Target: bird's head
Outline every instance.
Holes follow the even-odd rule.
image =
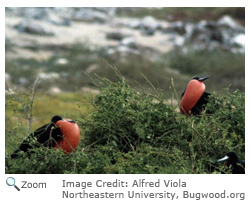
[[[51,122],[55,124],[56,124],[57,121],[63,120],[64,119],[60,116],[56,115],[52,117]]]
[[[202,82],[209,78],[209,76],[205,76],[207,77],[195,77],[191,80],[196,80]]]
[[[221,162],[225,162],[225,163],[228,167],[230,164],[234,165],[232,164],[237,164],[235,163],[239,160],[237,154],[234,152],[228,152],[224,157],[216,161]]]
[[[189,82],[182,96],[180,103],[180,109],[181,113],[189,115],[190,113],[190,111],[195,105],[205,91],[205,85],[203,82],[210,77],[207,76],[205,77],[195,77],[191,80]]]

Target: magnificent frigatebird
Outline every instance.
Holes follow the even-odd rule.
[[[13,159],[17,157],[19,152],[21,151],[26,152],[33,147],[38,147],[42,145],[48,147],[53,147],[60,148],[66,153],[71,153],[78,146],[80,139],[80,133],[78,125],[73,120],[69,119],[63,119],[62,117],[56,115],[56,116],[52,117],[51,122],[47,124],[44,125],[36,130],[27,137],[19,147],[11,156]],[[31,145],[32,141],[34,141],[35,139],[35,144]]]
[[[208,76],[204,77],[194,77],[188,84],[185,90],[182,94],[180,104],[180,110],[182,114],[191,115],[189,114],[197,115],[201,114],[205,105],[208,103],[210,94],[206,92],[205,91],[205,84],[202,82],[209,78]]]
[[[225,164],[228,166],[226,167],[231,167],[232,174],[245,174],[245,161],[239,159],[236,153],[234,152],[230,152],[228,153],[222,158],[217,161],[219,162],[221,162],[225,161]]]

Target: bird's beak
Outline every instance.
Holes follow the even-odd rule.
[[[209,76],[205,76],[207,77],[201,77],[197,80],[201,82],[202,82],[209,78]]]
[[[63,118],[63,121],[66,121],[72,123],[77,123],[75,121],[71,119],[67,119]]]
[[[230,157],[226,156],[218,160],[216,161],[218,162],[222,162],[228,160],[229,158]]]

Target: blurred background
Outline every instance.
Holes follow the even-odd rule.
[[[116,67],[134,89],[151,93],[152,89],[146,78],[157,88],[161,89],[167,100],[171,97],[170,86],[172,86],[172,81],[179,97],[192,77],[209,75],[210,79],[205,82],[208,92],[218,92],[227,87],[232,91],[238,89],[244,92],[245,76],[245,8],[124,8],[27,8],[9,8],[5,9],[5,55],[6,64],[5,71],[6,93],[6,118],[7,124],[14,115],[18,118],[21,113],[25,115],[27,101],[14,95],[18,94],[31,94],[36,80],[36,96],[32,105],[33,121],[32,125],[36,127],[49,120],[48,115],[60,114],[72,117],[76,117],[84,113],[87,105],[83,102],[82,96],[86,94],[99,94],[99,91],[91,79],[96,76],[105,77],[113,81],[119,80],[114,71],[110,69],[108,64]]]

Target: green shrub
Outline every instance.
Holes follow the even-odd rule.
[[[172,131],[173,127],[175,124],[175,116],[176,114],[172,106],[168,106],[164,103],[164,99],[160,96],[156,96],[144,94],[140,94],[140,93],[131,89],[131,88],[124,80],[115,83],[111,81],[108,86],[102,89],[102,93],[96,97],[93,105],[96,111],[92,115],[91,119],[84,124],[86,131],[86,142],[89,144],[99,140],[99,144],[107,145],[116,147],[120,151],[124,151],[126,152],[137,149],[137,146],[143,142],[149,143],[153,143],[166,132]],[[157,102],[152,102],[154,98]]]
[[[18,159],[12,160],[6,153],[6,173],[108,173],[182,173],[180,174],[191,173],[201,174],[204,173],[211,173],[230,172],[223,165],[216,163],[216,160],[229,151],[235,151],[243,160],[245,149],[245,98],[244,94],[238,90],[232,93],[226,89],[220,94],[213,93],[205,112],[200,117],[192,116],[188,117],[182,114],[178,111],[178,107],[171,104],[167,104],[161,92],[154,88],[155,94],[150,94],[140,93],[132,89],[125,81],[123,77],[119,76],[120,80],[117,82],[112,82],[106,79],[99,79],[98,83],[101,90],[101,94],[96,96],[91,102],[93,107],[88,117],[78,119],[80,125],[82,130],[82,139],[80,145],[72,154],[66,155],[60,150],[43,148],[35,149],[33,154],[28,159],[23,153]],[[208,115],[206,111],[212,112]]]
[[[144,165],[131,164],[140,161],[139,157],[144,161],[146,154],[142,154],[142,144],[147,144],[149,149],[154,148],[165,149],[166,155],[173,155],[173,152],[179,151],[183,158],[179,158],[180,161],[170,162],[167,156],[166,161],[162,160],[162,165],[156,165],[157,169],[166,164],[173,169],[172,173],[181,172],[180,170],[175,170],[174,163],[182,163],[186,164],[183,173],[210,173],[216,164],[213,162],[222,155],[229,151],[237,151],[243,159],[245,150],[245,130],[244,112],[245,103],[244,94],[239,91],[231,93],[226,89],[220,94],[213,94],[207,108],[211,114],[204,113],[199,117],[193,116],[187,117],[179,113],[174,106],[165,104],[161,94],[151,95],[141,94],[131,89],[123,80],[120,82],[108,82],[108,85],[102,89],[101,95],[97,96],[93,104],[96,111],[92,114],[91,118],[82,125],[86,128],[85,137],[85,142],[88,144],[99,145],[112,146],[114,151],[121,152],[126,161],[124,161],[118,158],[118,163],[112,166],[110,170],[118,173],[122,172],[127,173],[137,172],[146,173],[152,173],[155,171],[150,170],[146,171]],[[155,172],[162,173],[171,171],[164,168]],[[155,166],[154,162],[150,162],[146,165]],[[127,158],[137,158],[135,161]],[[128,166],[135,170],[129,170]]]

